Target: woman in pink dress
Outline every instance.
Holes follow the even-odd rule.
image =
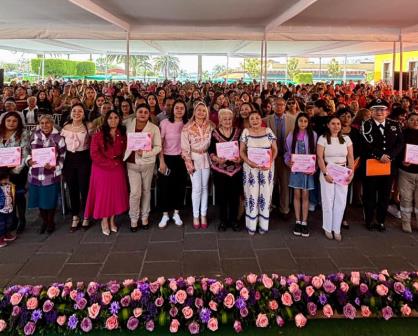
[[[122,120],[116,112],[112,110],[105,115],[104,123],[100,132],[96,133],[93,137],[90,147],[90,152],[92,160],[92,169],[90,181],[90,185],[84,218],[89,218],[102,219],[101,226],[103,234],[108,235],[112,232],[117,232],[117,227],[115,223],[115,216],[124,213],[128,208],[128,192],[126,172],[123,159],[127,141],[125,128],[122,124]]]

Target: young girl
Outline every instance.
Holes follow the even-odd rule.
[[[13,219],[14,200],[15,192],[15,186],[10,182],[9,177],[9,172],[5,169],[1,169],[0,172],[0,248],[7,246],[7,243],[15,240],[16,236],[10,233],[10,226],[12,225]]]
[[[294,189],[294,201],[293,199],[296,221],[293,233],[297,236],[309,237],[309,231],[307,222],[309,205],[309,190],[314,190],[314,181],[313,172],[310,174],[299,172],[291,172],[288,186]],[[313,131],[306,113],[299,113],[296,119],[295,124],[294,131],[289,133],[286,139],[285,163],[290,167],[294,164],[291,158],[292,154],[315,154],[316,148],[317,134]]]

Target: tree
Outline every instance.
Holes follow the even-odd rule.
[[[331,77],[335,78],[340,76],[342,71],[338,61],[334,58],[333,58],[329,64],[328,67],[328,73]]]
[[[243,63],[241,65],[243,68],[245,73],[246,72],[253,78],[259,78],[260,76],[260,71],[261,63],[260,59],[256,58],[245,58]]]
[[[218,64],[214,66],[212,70],[213,71],[213,75],[216,77],[217,77],[223,73],[227,72],[226,71],[226,67],[224,65],[220,65]]]
[[[153,70],[153,69],[152,65],[150,61],[150,57],[146,55],[141,55],[143,56],[138,56],[139,60],[138,65],[138,70],[139,72],[141,68],[142,69],[144,78],[144,82],[145,82],[147,74]]]
[[[290,58],[288,61],[287,67],[287,71],[289,79],[293,81],[295,77],[300,71],[298,67],[299,67],[299,60],[296,58]]]
[[[158,57],[154,59],[154,67],[156,71],[164,73],[165,79],[168,79],[170,73],[175,77],[178,73],[180,69],[179,66],[180,61],[177,57],[169,55],[164,55]]]
[[[144,56],[136,55],[130,55],[129,58],[129,65],[130,69],[128,70],[133,74],[131,75],[136,78],[138,70],[142,61],[141,61]],[[127,55],[108,55],[106,56],[107,60],[107,63],[126,64],[127,59]]]

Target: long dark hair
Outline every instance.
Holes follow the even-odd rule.
[[[81,107],[83,110],[84,114],[84,118],[82,119],[82,123],[85,127],[86,130],[88,130],[87,124],[86,121],[87,117],[86,114],[86,110],[83,104],[79,103],[77,103],[71,106],[71,108],[70,113],[68,117],[68,120],[64,123],[63,127],[64,126],[68,124],[72,124],[73,123],[73,119],[71,117],[71,112],[74,107]]]
[[[175,119],[174,112],[174,108],[177,104],[181,104],[184,106],[185,110],[182,120],[184,125],[185,124],[186,124],[188,120],[187,115],[187,107],[185,102],[181,99],[176,99],[176,101],[174,102],[172,110],[170,115],[169,116],[168,120],[172,123],[174,123]]]
[[[307,119],[308,121],[308,125],[306,129],[307,134],[308,136],[309,146],[308,150],[309,150],[308,154],[314,154],[315,152],[315,147],[314,134],[308,115],[305,113],[299,113],[295,121],[295,124],[292,136],[292,140],[291,151],[292,154],[295,154],[296,144],[298,135],[300,131],[298,123],[299,119],[303,117]]]
[[[6,119],[11,116],[16,117],[18,122],[15,136],[16,140],[20,140],[23,132],[23,122],[21,117],[19,114],[19,113],[13,111],[11,112],[7,112],[3,117],[0,124],[0,136],[3,138],[6,132],[6,125],[5,127]]]
[[[113,112],[119,118],[119,122],[117,128],[117,129],[120,133],[120,134],[124,136],[126,134],[126,130],[125,126],[122,125],[122,119],[118,113],[114,110],[111,110],[107,112],[105,116],[104,121],[102,128],[104,143],[105,150],[106,149],[108,145],[112,145],[113,143],[113,139],[111,135],[110,134],[110,127],[108,123],[108,119]]]
[[[329,128],[328,126],[324,134],[327,140],[327,144],[331,144],[331,132]],[[337,136],[340,144],[344,144],[345,142],[342,131],[342,127],[341,129]],[[327,124],[329,125],[332,120],[337,119],[341,124],[341,120],[336,116],[331,116],[328,120]]]
[[[149,93],[146,99],[147,106],[148,105],[149,107],[148,100],[150,96],[153,96],[154,97],[156,102],[155,109],[155,115],[158,115],[161,111],[159,104],[158,97],[153,93]],[[149,108],[150,110],[150,107]],[[150,112],[151,114],[151,111]]]

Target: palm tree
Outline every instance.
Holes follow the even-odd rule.
[[[149,72],[153,70],[152,65],[150,62],[150,57],[148,56],[142,55],[144,56],[138,56],[139,58],[139,63],[138,67],[143,69],[144,81],[145,83],[147,72]]]
[[[130,71],[132,68],[132,77],[136,77],[138,69],[143,66],[142,65],[143,60],[144,56],[149,58],[149,56],[135,55],[131,55],[130,54],[129,59]],[[126,64],[127,59],[127,55],[108,55],[106,56],[108,64],[109,63],[124,64]]]
[[[154,63],[155,61],[154,66],[155,70],[160,72],[164,72],[165,78],[166,80],[168,77],[170,72],[176,75],[179,71],[179,60],[177,57],[169,55],[164,55],[156,58],[155,57]]]

